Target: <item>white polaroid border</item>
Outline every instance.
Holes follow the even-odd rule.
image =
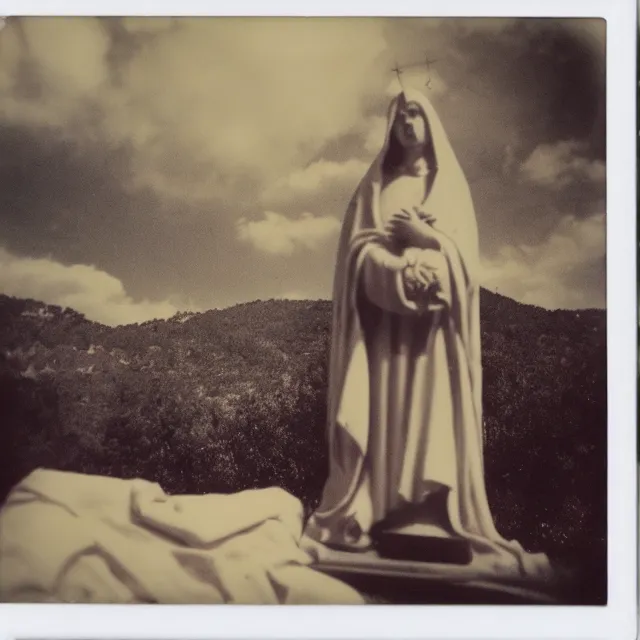
[[[0,16],[25,15],[274,15],[486,17],[601,17],[607,20],[607,275],[608,335],[608,474],[609,560],[608,605],[600,607],[482,606],[421,606],[297,607],[94,605],[0,605],[0,639],[153,639],[181,640],[189,638],[213,639],[396,638],[523,638],[630,639],[636,636],[637,573],[636,395],[637,347],[636,222],[636,65],[637,3],[633,0],[507,0],[404,0],[359,2],[352,0],[321,0],[303,3],[292,0],[235,0],[221,5],[199,0],[0,0]]]

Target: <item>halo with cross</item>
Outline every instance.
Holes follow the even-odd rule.
[[[396,76],[400,86],[401,92],[405,92],[406,88],[402,75],[411,70],[423,68],[426,70],[426,79],[423,86],[429,91],[433,91],[438,86],[434,82],[434,78],[432,75],[432,66],[442,60],[439,58],[431,58],[427,52],[421,61],[401,65],[396,61],[395,65],[391,70]],[[472,88],[465,84],[461,84],[460,88],[467,90],[480,97],[487,97],[484,93]]]
[[[403,83],[402,76],[406,70],[425,67],[427,72],[427,78],[424,86],[429,90],[433,90],[432,81],[431,68],[433,64],[437,63],[439,59],[431,59],[427,53],[422,61],[408,64],[401,66],[396,62],[395,66],[392,70],[396,75],[402,91],[405,92],[405,87]]]

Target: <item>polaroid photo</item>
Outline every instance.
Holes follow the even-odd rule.
[[[636,629],[637,517],[636,451],[637,289],[635,282],[636,68],[637,6],[632,2],[416,2],[238,3],[212,15],[205,3],[3,2],[0,9],[0,129],[0,638],[559,638],[631,638]]]

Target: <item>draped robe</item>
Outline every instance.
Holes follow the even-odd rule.
[[[475,560],[499,573],[537,574],[550,570],[545,555],[526,553],[517,542],[504,540],[495,528],[486,495],[483,464],[482,389],[478,277],[479,267],[478,235],[473,204],[467,181],[432,104],[420,92],[405,92],[393,100],[388,111],[387,132],[383,148],[355,192],[343,222],[334,281],[332,343],[329,374],[328,419],[329,474],[319,507],[307,523],[306,535],[330,546],[355,549],[375,524],[404,505],[420,505],[433,489],[445,489],[447,525],[453,534],[470,540]],[[419,103],[427,122],[436,158],[422,208],[436,219],[432,226],[441,246],[440,251],[397,246],[385,231],[385,220],[399,202],[410,207],[416,190],[409,186],[388,197],[382,169],[400,99]],[[429,266],[440,285],[438,293],[424,298],[409,295],[404,270],[417,261]]]

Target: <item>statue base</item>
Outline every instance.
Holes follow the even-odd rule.
[[[344,582],[366,596],[374,596],[374,601],[383,604],[484,605],[563,604],[548,585],[538,585],[522,580],[508,579],[490,575],[469,565],[464,566],[381,558],[374,552],[359,553],[330,550],[310,566],[315,569]]]
[[[369,533],[374,547],[379,556],[390,559],[437,563],[466,565],[472,562],[472,550],[469,541],[455,534],[451,526],[447,511],[447,501],[448,493],[444,491],[436,491],[429,495],[421,505],[409,504],[392,512],[383,520],[375,524]]]
[[[442,528],[432,524],[415,523],[407,526],[379,531],[372,535],[374,547],[378,555],[382,558],[422,562],[464,565],[471,563],[472,559],[472,551],[470,543],[464,539],[451,535]]]
[[[498,570],[490,557],[474,556],[470,541],[455,534],[446,516],[446,493],[440,492],[433,495],[418,510],[413,504],[394,512],[373,526],[368,534],[372,545],[366,549],[337,549],[317,542],[304,536],[301,545],[313,559],[312,568],[343,581],[362,593],[374,595],[384,603],[407,604],[560,604],[564,599],[554,577],[527,577],[504,570]]]
[[[433,525],[412,525],[378,532],[373,538],[373,549],[362,551],[337,550],[313,541],[301,544],[315,558],[310,567],[345,582],[363,594],[374,594],[382,603],[405,604],[454,604],[461,605],[484,604],[560,604],[561,600],[552,584],[512,575],[497,575],[488,567],[473,559],[469,542],[452,536],[446,531]]]

